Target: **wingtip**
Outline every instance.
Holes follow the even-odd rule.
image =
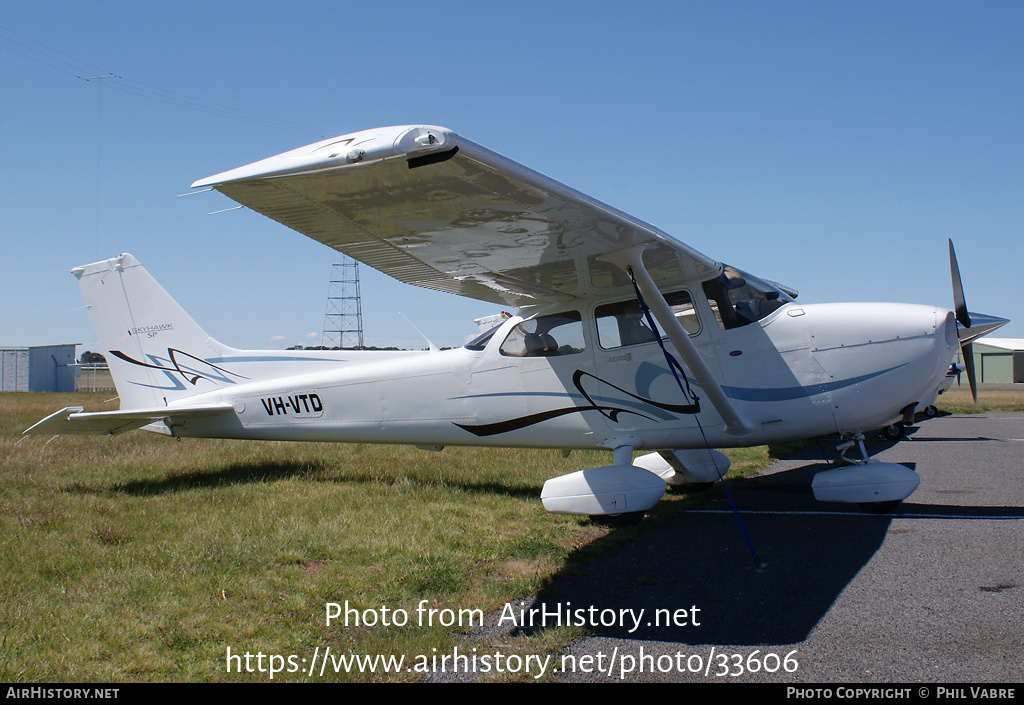
[[[378,128],[332,137],[193,182],[192,188],[219,187],[229,183],[277,176],[294,175],[333,169],[409,154],[450,150],[458,142],[456,134],[447,128],[428,125],[403,125]]]

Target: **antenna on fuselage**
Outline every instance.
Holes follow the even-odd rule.
[[[398,313],[427,343],[429,352],[438,352],[439,350],[427,336],[420,331],[405,315],[400,312]]]

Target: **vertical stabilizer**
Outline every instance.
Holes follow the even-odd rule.
[[[157,408],[177,399],[216,389],[220,384],[236,382],[232,374],[206,360],[219,357],[230,350],[211,338],[153,278],[131,254],[123,254],[115,258],[75,268],[71,271],[78,279],[100,343],[105,349],[106,358],[120,398],[121,409]]]

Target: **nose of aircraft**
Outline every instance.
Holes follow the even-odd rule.
[[[971,326],[967,328],[959,326],[957,331],[959,339],[961,345],[965,345],[989,333],[1010,322],[1009,319],[979,313],[971,312],[970,315]]]
[[[952,312],[933,307],[907,304],[856,303],[830,305],[809,321],[813,355],[828,375],[837,430],[841,433],[857,433],[876,429],[897,421],[908,408],[920,407],[930,402],[944,376],[958,343],[955,318]]]

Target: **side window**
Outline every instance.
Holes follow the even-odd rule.
[[[574,311],[562,313],[540,316],[524,321],[510,331],[500,348],[500,354],[506,356],[523,357],[569,355],[582,352],[585,348],[581,313]]]
[[[596,316],[599,342],[602,348],[609,349],[640,344],[656,340],[658,336],[649,326],[638,301],[629,300],[600,306],[596,310]],[[686,291],[679,291],[664,295],[666,300],[680,324],[689,335],[694,335],[699,332],[700,327],[690,294]]]

